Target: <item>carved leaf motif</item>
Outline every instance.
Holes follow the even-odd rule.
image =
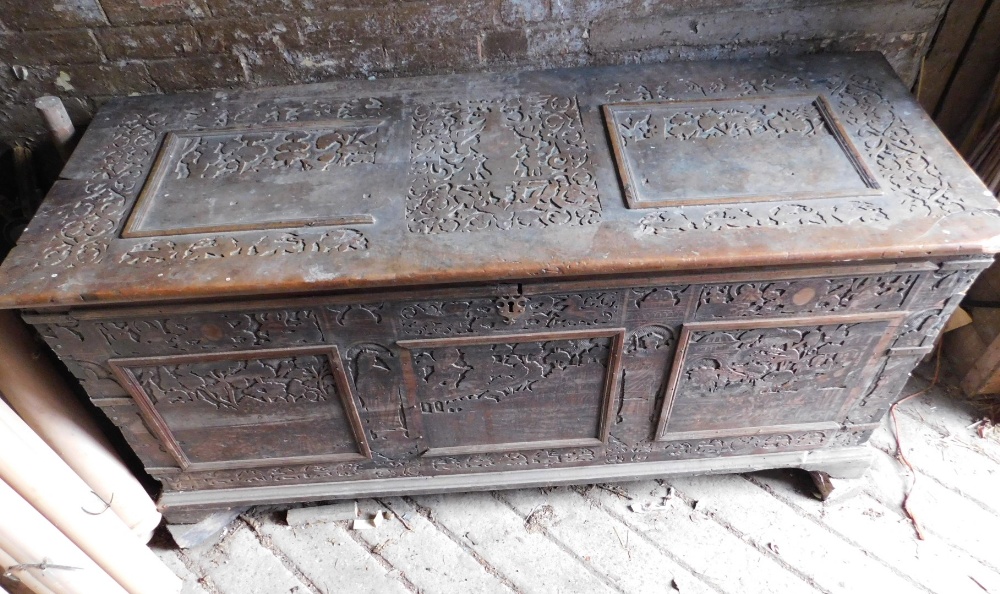
[[[858,325],[843,324],[804,328],[787,328],[755,329],[735,332],[701,331],[692,333],[691,344],[718,344],[724,347],[697,349],[681,373],[685,381],[698,388],[681,392],[684,398],[695,398],[755,395],[794,391],[807,386],[813,389],[823,389],[844,386],[848,376],[862,359],[867,342],[855,340],[854,332],[863,332]]]
[[[588,167],[588,150],[575,98],[531,95],[511,100],[462,101],[417,106],[412,119],[411,185],[407,198],[406,213],[410,232],[437,233],[573,224],[597,224],[600,216],[600,205],[596,190],[596,182]],[[510,155],[492,155],[482,141],[483,134],[496,130],[506,131],[519,147]],[[506,169],[509,157],[514,159],[513,170]]]
[[[137,243],[120,257],[120,262],[128,265],[162,263],[180,260],[193,262],[203,260],[246,256],[269,257],[302,253],[322,253],[363,251],[369,248],[368,238],[359,231],[351,229],[335,229],[325,232],[270,233],[261,235],[248,235],[207,237],[191,241],[154,239]]]
[[[242,360],[219,363],[191,363],[131,368],[132,372],[141,386],[157,405],[177,405],[201,402],[219,409],[237,410],[246,406],[247,401],[264,404],[307,402],[316,403],[336,398],[337,388],[327,359],[322,356],[299,355],[286,359],[264,359]]]
[[[550,377],[557,382],[562,372],[575,367],[591,365],[606,366],[611,346],[611,338],[588,338],[584,339],[536,343],[510,343],[430,349],[414,351],[413,358],[419,382],[427,388],[426,393],[436,397],[420,402],[421,412],[426,414],[463,412],[463,402],[487,402],[500,403],[515,397],[536,395],[535,386]],[[448,394],[440,399],[436,394]]]

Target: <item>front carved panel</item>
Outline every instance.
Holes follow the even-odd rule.
[[[109,363],[120,381],[129,391],[153,431],[182,468],[197,468],[258,465],[287,460],[346,460],[367,458],[370,454],[366,440],[360,432],[360,420],[335,347],[233,352],[209,355],[188,355],[126,359],[112,359]]]
[[[621,330],[592,332],[587,331],[516,335],[505,338],[444,339],[423,341],[403,341],[399,343],[406,351],[411,398],[429,455],[509,450],[546,444],[568,446],[604,442],[607,430],[616,370],[621,355],[623,334]]]
[[[884,344],[889,329],[900,318],[866,314],[859,316],[836,316],[788,321],[693,323],[684,327],[678,356],[673,368],[659,424],[658,437],[663,440],[680,433],[718,432],[722,435],[740,434],[753,428],[835,422],[870,379],[872,360],[880,343]]]
[[[331,482],[705,458],[861,444],[902,386],[908,370],[922,357],[983,262],[947,262],[936,270],[924,264],[893,273],[699,283],[686,276],[686,282],[554,291],[551,286],[530,284],[475,288],[466,299],[430,295],[419,300],[318,298],[283,307],[205,312],[157,310],[122,317],[47,316],[35,325],[104,410],[115,420],[155,476],[180,489]]]

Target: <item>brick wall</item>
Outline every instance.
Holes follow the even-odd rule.
[[[906,81],[914,81],[920,60],[949,0],[437,0],[0,0],[0,142],[30,142],[42,136],[41,123],[32,106],[35,97],[49,93],[63,97],[76,123],[85,124],[97,106],[109,96],[312,82],[347,77],[376,77],[478,70],[753,56],[823,51],[877,50],[883,52]]]

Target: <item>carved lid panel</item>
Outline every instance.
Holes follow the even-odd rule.
[[[993,198],[946,142],[878,54],[850,54],[749,62],[685,63],[332,83],[279,89],[127,98],[109,102],[98,114],[54,188],[0,270],[0,307],[41,307],[173,300],[574,276],[585,276],[995,252],[1000,238],[1000,222]]]

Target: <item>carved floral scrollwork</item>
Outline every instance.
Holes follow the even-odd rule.
[[[569,374],[573,368],[591,365],[606,366],[611,346],[611,338],[587,338],[574,340],[537,343],[508,343],[488,345],[418,350],[412,353],[419,384],[427,387],[428,394],[448,394],[452,397],[427,399],[420,403],[421,412],[425,414],[462,412],[464,403],[501,403],[517,397],[538,395],[537,387],[550,378],[557,380],[564,373]]]
[[[411,186],[405,203],[409,231],[426,234],[573,224],[589,225],[599,223],[601,210],[595,179],[589,164],[589,147],[585,139],[576,98],[529,95],[513,100],[462,101],[417,106],[413,114],[410,164]],[[496,149],[483,139],[486,133],[505,131],[518,146],[513,155],[495,154]]]
[[[220,488],[235,486],[253,486],[272,485],[334,479],[352,477],[359,473],[359,463],[342,463],[331,465],[310,465],[254,469],[224,470],[178,475],[162,475],[157,478],[170,488],[179,491]]]
[[[864,277],[785,281],[755,282],[715,285],[707,285],[701,289],[697,313],[700,318],[724,319],[733,317],[766,316],[865,309],[880,310],[900,308],[913,288],[918,278],[915,273]]]
[[[266,257],[307,253],[341,253],[365,250],[370,246],[367,237],[359,231],[352,229],[335,229],[325,232],[279,232],[245,236],[214,236],[191,240],[152,239],[138,242],[120,257],[120,263],[129,265],[162,263],[176,261],[194,261],[236,257]]]
[[[189,363],[130,368],[130,372],[157,406],[168,406],[203,403],[218,409],[239,410],[251,402],[260,405],[304,402],[317,403],[337,398],[337,387],[326,356],[298,355],[284,359],[254,359],[207,363]]]
[[[962,197],[943,176],[897,112],[878,82],[868,77],[855,75],[848,78],[825,80],[825,88],[854,137],[859,140],[863,151],[875,167],[877,175],[901,196],[902,205],[909,211],[929,215],[944,215],[967,210]],[[816,200],[806,204],[792,202],[777,205],[751,204],[721,208],[687,207],[649,213],[639,222],[638,233],[645,235],[667,235],[682,231],[740,229],[783,226],[834,226],[885,221],[890,219],[889,211],[874,200],[832,201]],[[774,91],[790,82],[791,89],[802,90],[813,86],[798,78],[781,77],[768,81],[716,81],[710,84],[688,80],[689,89],[677,89],[678,93],[698,93],[706,97],[739,97]],[[620,85],[608,93],[613,101],[636,99],[645,101],[668,98],[674,90],[666,83],[652,92],[646,87],[625,89]]]
[[[807,431],[807,432],[767,434],[668,442],[641,443],[630,445],[612,436],[607,449],[607,463],[625,463],[678,457],[693,458],[772,451],[787,449],[800,449],[820,446],[830,441],[835,431]]]
[[[811,389],[818,389],[844,386],[848,376],[862,359],[867,342],[861,342],[860,349],[855,333],[863,333],[863,325],[841,324],[803,328],[754,329],[737,331],[700,331],[692,333],[690,343],[699,347],[691,349],[681,372],[683,380],[692,388],[681,392],[682,398],[698,398],[755,395],[796,391],[807,386]]]

